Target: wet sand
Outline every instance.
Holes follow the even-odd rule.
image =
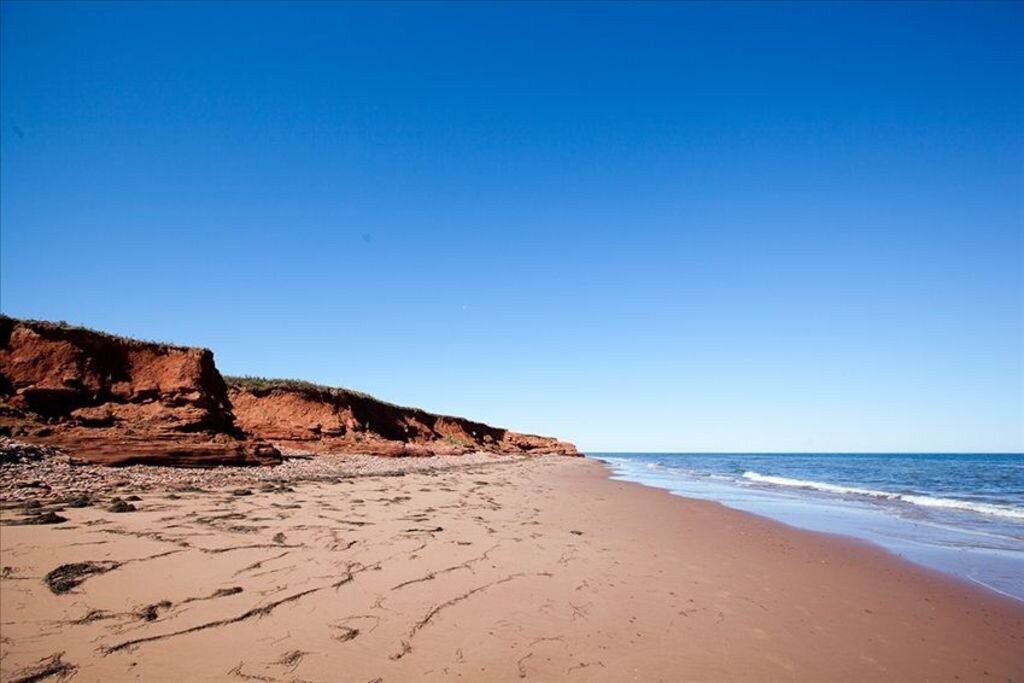
[[[469,681],[976,680],[1024,680],[1024,605],[900,561],[880,550],[840,538],[806,532],[710,503],[609,479],[605,467],[593,460],[554,457],[497,462],[393,476],[364,476],[345,479],[273,483],[236,491],[139,492],[135,512],[113,513],[103,504],[54,511],[69,520],[60,524],[0,526],[0,679],[128,680],[392,681],[460,679]],[[24,518],[10,508],[1,514],[7,524]]]

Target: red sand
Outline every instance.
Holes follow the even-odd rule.
[[[609,479],[599,462],[572,458],[539,458],[449,471],[294,484],[295,488],[235,497],[228,492],[142,493],[137,512],[114,514],[99,506],[61,511],[70,521],[54,526],[0,527],[2,635],[1,679],[14,681],[43,667],[74,666],[77,680],[219,680],[392,681],[457,679],[472,681],[653,681],[792,680],[813,681],[1024,680],[1024,605],[911,565],[873,547],[793,528],[713,504]],[[60,564],[116,561],[65,594],[52,593],[42,578]],[[7,509],[4,522],[20,517]]]

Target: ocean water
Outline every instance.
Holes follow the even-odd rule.
[[[1024,601],[1024,454],[701,454],[589,453],[611,465],[614,477],[668,490],[679,495],[718,501],[728,506],[768,517],[797,527],[849,536],[875,543],[904,558]]]

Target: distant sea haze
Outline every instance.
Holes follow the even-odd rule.
[[[1024,454],[893,453],[889,454],[781,453],[713,454],[589,453],[609,463],[618,478],[666,489],[680,495],[714,500],[803,528],[852,536],[874,542],[907,559],[940,570],[1024,601]]]

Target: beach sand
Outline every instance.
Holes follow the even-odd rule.
[[[468,461],[466,466],[386,477],[365,466],[361,477],[284,483],[174,493],[139,490],[136,511],[115,514],[99,504],[57,512],[69,521],[53,525],[0,526],[0,677],[6,682],[48,673],[80,680],[465,681],[982,680],[1024,680],[1024,605],[900,561],[878,549],[841,538],[805,532],[718,505],[610,479],[602,463],[585,458],[541,458]],[[6,524],[23,519],[19,509],[2,512]]]

